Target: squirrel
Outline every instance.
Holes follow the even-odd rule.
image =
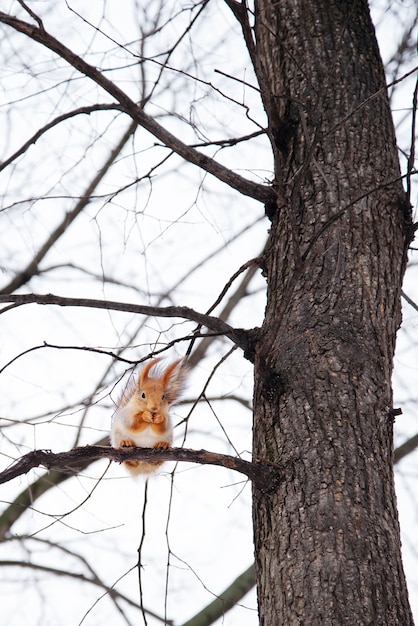
[[[137,381],[129,383],[123,392],[113,417],[110,438],[112,446],[116,448],[130,447],[157,448],[170,448],[173,440],[173,429],[169,413],[170,406],[175,403],[183,389],[188,370],[184,358],[177,360],[164,369],[158,366],[160,359],[155,358],[145,365],[140,373]],[[125,466],[133,476],[153,473],[164,461],[146,462],[133,460],[124,462]]]

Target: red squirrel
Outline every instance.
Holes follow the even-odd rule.
[[[185,359],[180,359],[169,365],[164,369],[158,366],[160,359],[156,358],[147,363],[140,373],[137,381],[127,385],[118,403],[113,419],[110,437],[112,446],[116,448],[128,447],[165,448],[171,447],[173,439],[173,429],[169,413],[170,406],[175,403],[183,389],[188,370],[185,364]],[[123,463],[132,475],[149,474],[155,471],[164,461],[147,462],[132,460]]]

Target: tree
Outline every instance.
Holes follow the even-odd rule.
[[[60,411],[50,405],[26,420],[37,427],[37,445],[45,418],[60,442],[64,415],[81,412],[70,447],[108,441],[88,439],[88,429],[102,429],[92,409],[101,397],[101,411],[111,412],[112,388],[129,368],[148,357],[179,346],[195,366],[224,340],[218,362],[195,398],[187,398],[189,408],[181,443],[194,442],[195,416],[204,401],[217,418],[229,444],[212,455],[181,450],[157,451],[162,458],[216,463],[245,472],[252,480],[255,566],[260,624],[413,624],[402,565],[393,473],[393,422],[396,415],[391,385],[395,339],[401,320],[401,289],[413,227],[410,202],[414,157],[413,140],[406,153],[405,175],[401,173],[384,72],[367,3],[313,2],[249,3],[226,0],[225,4],[206,1],[166,8],[162,2],[132,5],[132,15],[117,16],[113,3],[101,5],[102,14],[70,3],[37,14],[25,2],[14,2],[11,13],[0,12],[10,67],[10,120],[31,128],[1,163],[10,191],[2,213],[17,221],[25,243],[6,264],[8,279],[2,291],[3,313],[20,325],[30,304],[64,307],[64,324],[81,325],[88,341],[70,346],[61,334],[56,343],[39,341],[15,350],[3,368],[3,376],[27,355],[56,351],[82,400],[64,391]],[[38,451],[25,457],[10,469],[14,476],[42,463],[53,470],[23,491],[4,511],[0,527],[6,540],[28,505],[70,475],[82,471],[96,458],[122,459],[122,453],[95,447],[75,449],[58,458]],[[216,379],[227,360],[238,391],[228,397],[244,406],[248,397],[238,389],[248,375],[246,362],[254,364],[253,461],[240,454],[226,402],[214,409],[227,391]],[[142,573],[148,489],[144,490],[138,568],[142,617],[170,623],[170,585],[166,581],[164,612],[147,609],[149,579]],[[214,55],[232,34],[241,51],[227,68],[215,66],[222,83],[205,74],[207,49]],[[100,355],[110,360],[101,376],[94,372],[95,389],[83,389],[67,350],[78,351],[86,368]],[[228,605],[208,606],[201,623],[211,623],[252,586],[254,574],[250,566]],[[228,259],[223,242],[218,251],[197,238],[200,214],[213,230],[222,231],[233,254]],[[127,623],[130,615],[121,605],[131,601],[89,566],[89,581],[103,587]],[[400,82],[410,52],[414,22],[399,46],[394,84]],[[54,275],[67,282],[65,297],[37,292],[51,289]],[[171,472],[166,528],[174,515],[173,494],[179,471]],[[36,132],[26,118],[26,100],[41,102],[45,110],[34,110]],[[26,72],[26,85],[19,85],[11,59],[17,57]],[[167,535],[167,569],[181,563]],[[205,260],[205,273],[197,285],[190,277]],[[220,26],[220,39],[214,40],[209,18]],[[213,268],[224,273],[221,284],[212,282]],[[97,250],[90,247],[92,225],[97,231]],[[236,69],[246,51],[246,74]],[[42,539],[46,545],[60,545],[60,538]],[[123,451],[123,458],[151,453]],[[84,260],[79,251],[84,247],[93,258]],[[62,217],[49,214],[51,201]],[[180,202],[171,189],[185,190]],[[127,347],[140,345],[140,358]],[[415,120],[416,91],[410,119]],[[7,245],[14,252],[15,234]],[[190,250],[198,251],[192,266]]]
[[[402,186],[381,62],[366,3],[352,4],[305,2],[297,7],[278,4],[273,12],[267,3],[260,3],[256,30],[264,77],[275,99],[266,105],[276,149],[276,177],[282,200],[274,214],[265,262],[269,293],[264,325],[256,348],[254,457],[266,458],[286,468],[287,479],[269,500],[255,494],[256,561],[259,569],[261,623],[272,624],[276,614],[283,623],[411,623],[400,559],[398,526],[394,512],[390,525],[382,510],[395,509],[392,470],[392,396],[390,384],[396,331],[400,323],[400,283],[412,234],[409,209]],[[397,561],[386,560],[385,555],[398,553]],[[278,38],[279,26],[285,24],[284,33]]]

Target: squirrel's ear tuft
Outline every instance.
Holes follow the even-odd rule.
[[[139,380],[139,384],[141,388],[148,379],[150,370],[160,361],[159,357],[151,360],[145,365],[140,374]]]
[[[183,390],[186,378],[189,372],[189,370],[186,357],[183,357],[167,367],[162,377],[162,381],[164,386],[166,399],[169,404],[172,404],[179,396]]]

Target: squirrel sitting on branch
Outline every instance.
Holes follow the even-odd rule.
[[[156,358],[147,363],[140,373],[137,381],[129,383],[123,392],[113,417],[110,437],[112,446],[116,448],[132,447],[153,448],[170,448],[173,441],[173,429],[169,413],[169,409],[178,399],[183,389],[188,370],[184,358],[180,359],[169,365],[164,369],[158,366],[160,359]],[[153,473],[163,462],[145,462],[132,460],[123,463],[132,475],[145,475]]]

